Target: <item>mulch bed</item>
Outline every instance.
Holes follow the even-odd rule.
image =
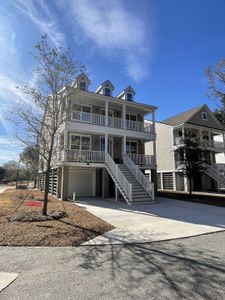
[[[204,204],[215,206],[225,207],[225,193],[222,197],[222,193],[220,196],[213,195],[195,194],[190,195],[186,193],[173,192],[165,191],[158,191],[157,194],[157,196],[161,197],[165,197],[170,198],[177,200],[187,201]]]
[[[63,202],[53,197],[49,197],[48,210],[48,216],[42,216],[41,211],[42,207],[34,205],[26,205],[29,203],[43,203],[43,194],[38,191],[33,191],[31,197],[24,201],[17,211],[13,214],[16,208],[28,191],[5,190],[5,192],[0,194],[0,246],[77,246],[97,236],[114,228],[113,226],[90,213],[83,208],[69,202]]]

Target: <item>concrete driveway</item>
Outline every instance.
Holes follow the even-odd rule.
[[[78,206],[82,207],[92,213],[116,227],[115,229],[109,232],[95,238],[84,244],[91,245],[111,244],[132,243],[137,243],[157,241],[194,236],[202,234],[225,230],[225,208],[201,204],[197,204],[192,202],[174,200],[166,198],[158,198],[155,204],[136,205],[130,207],[122,202],[117,202],[108,199],[94,198],[85,198],[77,202]]]

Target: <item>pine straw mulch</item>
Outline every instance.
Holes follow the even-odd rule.
[[[43,201],[43,193],[37,191],[33,191],[28,199],[21,205],[16,213],[12,217],[12,215],[16,208],[23,198],[28,192],[27,190],[15,190],[9,189],[0,194],[0,246],[77,246],[97,236],[114,228],[114,227],[106,222],[90,213],[83,208],[69,202],[62,202],[53,197],[49,197],[48,210],[51,215],[48,221],[39,219]],[[42,205],[40,206],[27,206],[28,203],[33,201]],[[11,222],[8,221],[11,216]],[[67,216],[64,214],[66,210]]]

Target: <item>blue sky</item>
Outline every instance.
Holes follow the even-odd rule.
[[[172,115],[205,103],[214,109],[214,103],[207,97],[208,87],[205,71],[208,65],[214,66],[217,61],[225,56],[225,20],[224,16],[225,0],[88,0],[6,0],[1,2],[0,13],[0,148],[0,163],[13,158],[21,151],[21,147],[14,137],[17,127],[6,121],[9,109],[15,104],[20,95],[14,86],[33,83],[32,73],[33,61],[30,54],[42,33],[47,33],[52,45],[71,46],[75,53],[76,58],[86,65],[91,83],[90,89],[95,90],[102,81],[109,79],[115,85],[115,96],[128,85],[132,85],[136,92],[136,100],[142,102],[158,106],[157,120],[162,120]]]

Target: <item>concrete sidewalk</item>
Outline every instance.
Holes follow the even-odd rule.
[[[116,202],[107,199],[89,198],[78,201],[77,205],[86,209],[90,212],[116,227],[115,229],[91,240],[85,243],[85,245],[115,244],[148,242],[187,237],[225,230],[225,208],[195,203],[164,198],[158,198],[156,204],[149,204],[129,206],[122,202]]]
[[[0,292],[12,283],[19,275],[20,274],[14,273],[10,273],[0,272]]]

